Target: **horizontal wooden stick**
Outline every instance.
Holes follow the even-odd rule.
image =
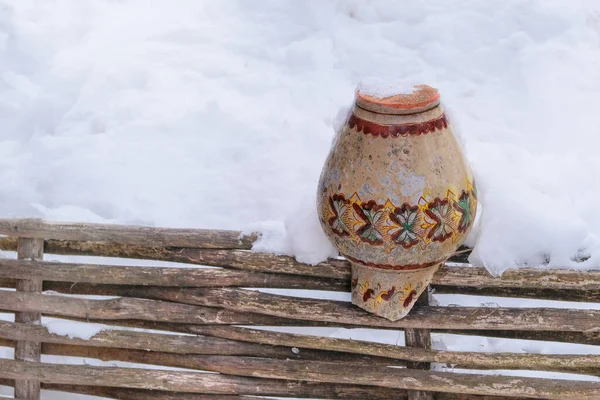
[[[218,307],[237,313],[263,314],[267,316],[308,321],[344,324],[352,326],[400,328],[460,330],[503,330],[593,332],[600,332],[600,310],[582,310],[538,308],[526,309],[467,307],[421,307],[413,309],[410,315],[400,321],[391,321],[368,314],[350,303],[326,300],[295,298],[234,288],[210,289],[181,289],[176,293],[155,287],[141,290],[145,297],[169,301],[157,301],[124,297],[110,300],[94,300],[52,295],[0,291],[0,303],[3,309],[22,312],[39,312],[72,317],[112,320],[129,319],[163,322],[203,324],[231,324],[232,315],[223,318]]]
[[[85,255],[159,260],[227,267],[265,272],[272,272],[325,277],[350,280],[350,264],[344,260],[332,260],[313,266],[300,263],[289,257],[243,251],[235,251],[153,248],[139,246],[90,242],[48,240],[44,252],[54,254]],[[538,288],[557,289],[569,289],[581,291],[600,290],[600,271],[555,270],[551,269],[522,269],[508,270],[500,277],[492,277],[484,268],[468,266],[453,266],[440,269],[433,279],[433,286],[474,287]],[[12,238],[0,238],[0,250],[16,250],[16,241]]]
[[[355,352],[328,352],[317,349],[297,349],[295,345],[285,345],[277,346],[247,342],[207,336],[190,336],[131,331],[127,330],[113,330],[101,331],[88,340],[49,333],[45,327],[27,325],[4,321],[0,321],[0,338],[12,341],[21,340],[76,346],[95,347],[138,350],[182,354],[217,355],[235,355],[287,359],[296,359],[336,361],[352,363],[368,363],[373,364],[382,363],[386,365],[405,365],[398,359],[379,355],[359,354]]]
[[[278,346],[291,346],[303,348],[337,351],[392,358],[413,362],[440,363],[450,364],[458,368],[493,369],[518,369],[588,373],[592,375],[600,375],[600,355],[528,354],[514,353],[464,352],[433,350],[382,344],[362,341],[285,333],[229,326],[230,327],[208,326],[204,327],[198,326],[193,329],[200,334],[222,338]]]
[[[460,368],[506,369],[525,369],[600,374],[600,355],[548,355],[504,353],[457,352],[419,349],[359,341],[283,333],[244,328],[211,326],[205,327],[196,326],[192,331],[205,336],[186,336],[118,330],[103,331],[88,340],[67,337],[49,333],[46,328],[0,321],[0,338],[12,340],[26,340],[47,343],[97,347],[104,347],[185,354],[222,355],[234,355],[330,361],[334,360],[355,363],[379,363],[401,365],[397,360],[417,362],[431,362],[451,364]]]
[[[600,345],[600,332],[566,332],[544,331],[520,331],[498,330],[481,330],[467,329],[463,330],[435,329],[433,333],[454,334],[469,336],[478,336],[511,339],[530,340],[595,345]],[[227,310],[220,310],[220,324],[227,325],[286,326],[323,327],[365,328],[359,325],[351,325],[347,324],[297,320],[250,313],[238,313]],[[203,325],[125,319],[123,320],[111,320],[110,324],[127,327],[160,330],[170,332],[190,333],[195,334],[199,332],[195,329]],[[47,313],[46,316],[62,318],[82,322],[107,322],[104,320],[100,320],[88,317],[74,317]],[[401,328],[393,327],[376,327],[376,329],[390,329],[401,332]],[[0,312],[11,312],[0,308]]]
[[[500,330],[496,331],[484,330],[466,330],[462,331],[440,330],[435,330],[436,333],[457,334],[471,336],[475,336],[492,337],[508,339],[528,340],[571,343],[591,345],[600,345],[600,332],[566,332],[544,331],[518,331]]]
[[[46,262],[40,265],[31,265],[37,262],[4,259],[0,261],[0,287],[15,288],[16,279],[1,276],[28,277],[38,276],[46,279],[43,290],[51,290],[65,293],[105,295],[123,295],[118,285],[155,285],[189,287],[224,287],[228,286],[342,291],[349,292],[351,282],[347,280],[283,274],[258,273],[225,269],[141,267],[133,266],[126,267],[83,264],[52,263]],[[435,294],[454,294],[541,299],[560,301],[587,302],[600,302],[600,290],[542,289],[498,287],[488,287],[482,288],[433,285]],[[117,285],[103,284],[83,284],[80,282],[117,282]]]
[[[390,321],[367,313],[350,303],[337,301],[297,298],[234,288],[204,289],[183,289],[175,293],[153,290],[146,291],[146,297],[210,307],[220,307],[231,310],[268,315],[286,318],[354,325],[361,325],[365,327],[393,327],[397,328],[465,330],[470,329],[544,331],[600,332],[600,310],[585,310],[538,308],[495,308],[473,307],[415,307],[407,317],[398,321]]]
[[[245,235],[238,231],[195,229],[181,229],[86,223],[66,223],[48,222],[38,219],[0,219],[0,234],[28,238],[35,238],[61,240],[90,241],[152,246],[226,249],[250,249],[257,238],[256,234]]]
[[[570,343],[592,345],[600,345],[600,332],[564,332],[542,331],[513,331],[491,330],[450,330],[436,329],[434,333],[463,335],[464,336],[478,336],[498,338]],[[124,327],[150,329],[171,332],[198,334],[205,325],[135,320],[111,320],[110,324]],[[238,323],[234,325],[265,325],[272,326],[337,327],[351,328],[360,327],[336,323],[321,323],[317,322],[286,319],[274,317],[269,317],[269,321],[256,320],[251,323]],[[50,314],[45,315],[81,322],[99,321],[91,318],[82,318],[68,317]],[[0,346],[14,347],[11,341],[0,339]],[[399,328],[378,327],[375,329],[391,329],[395,331],[402,332]],[[268,317],[255,314],[251,316]]]
[[[505,297],[546,300],[580,302],[600,302],[600,290],[585,290],[563,289],[527,288],[495,287],[484,287],[480,288],[476,287],[434,285],[433,290],[435,294],[456,294],[495,297]]]
[[[98,283],[106,284],[156,286],[197,287],[220,287],[231,286],[328,290],[349,290],[349,280],[327,279],[294,275],[274,274],[232,270],[217,268],[184,268],[98,265],[4,259],[0,259],[0,278],[11,279],[42,279],[46,281]]]
[[[73,393],[114,399],[127,400],[231,400],[250,399],[267,400],[263,397],[253,397],[234,395],[220,395],[202,394],[180,393],[134,389],[103,387],[99,387],[76,385],[42,384],[42,389],[53,391]],[[14,387],[14,383],[7,379],[0,378],[0,385],[5,386]]]
[[[440,286],[434,286],[434,293],[439,294],[454,294],[539,299],[544,299],[558,301],[587,302],[600,302],[600,291],[584,291],[545,289],[511,288],[483,288]],[[299,277],[295,276],[291,278],[285,275],[265,274],[284,278],[280,280],[275,278],[266,284],[257,283],[253,285],[250,281],[242,281],[238,283],[228,278],[220,281],[221,285],[214,284],[213,287],[237,286],[250,287],[266,287],[292,289],[306,289],[349,292],[350,288],[350,282],[336,279],[306,277]],[[67,294],[120,296],[126,296],[134,290],[136,286],[86,283],[68,281],[64,282],[44,281],[43,287],[44,291],[54,291]],[[11,278],[0,278],[0,288],[15,288],[16,280]],[[173,287],[168,290],[180,290]],[[303,282],[302,287],[296,286]],[[235,274],[237,271],[227,271]],[[194,287],[200,287],[199,283]]]
[[[196,399],[193,394],[272,396],[309,398],[350,399],[362,400],[367,399],[382,400],[406,398],[406,391],[390,388],[348,384],[291,381],[193,372],[150,370],[123,368],[91,367],[75,365],[31,364],[38,367],[29,373],[44,373],[44,370],[50,370],[51,374],[46,379],[42,379],[42,388],[49,390],[70,391],[71,386],[87,385],[98,388],[106,388],[110,393],[122,394],[124,389],[152,390],[152,393],[162,393],[175,399]],[[14,365],[14,361],[0,359],[0,381],[8,381],[3,376],[12,376],[22,370],[22,366]],[[5,364],[12,365],[10,370],[1,368]],[[153,397],[160,400],[164,397]]]
[[[386,387],[390,388],[487,395],[522,396],[541,399],[597,399],[600,395],[600,383],[581,381],[566,381],[546,379],[434,372],[375,366],[357,366],[326,362],[260,359],[241,357],[207,356],[203,358],[210,370],[223,373],[272,379],[297,380],[328,383],[344,383]],[[62,384],[85,384],[95,386],[109,386],[175,391],[182,391],[195,393],[204,392],[209,384],[214,394],[248,394],[236,389],[227,376],[221,375],[176,371],[134,369],[136,368],[115,368],[35,363],[27,363],[0,359],[0,376],[11,379],[22,378]],[[260,395],[264,394],[257,391],[255,386],[254,393]]]
[[[497,330],[461,330],[435,329],[433,333],[448,334],[456,334],[466,336],[477,336],[513,339],[569,343],[593,345],[600,345],[600,332],[566,332],[544,331],[519,331]],[[221,325],[276,326],[282,326],[291,327],[295,326],[310,327],[366,328],[359,325],[353,325],[288,319],[248,313],[232,314],[237,315],[238,321],[251,319],[251,323],[230,323]],[[197,334],[196,328],[206,326],[201,324],[170,323],[165,322],[134,320],[111,320],[109,324],[118,326],[159,330],[167,332],[173,332]],[[44,315],[82,322],[98,321],[91,318],[80,318],[46,314]],[[377,327],[373,329],[391,330],[402,332],[402,328],[390,327]]]
[[[238,399],[257,400],[262,400],[264,397],[248,396],[180,393],[134,389],[103,387],[84,386],[76,385],[42,384],[43,389],[48,390],[75,393],[125,400],[231,400]],[[386,388],[362,386],[360,396],[348,397],[348,395],[355,395],[358,393],[349,393],[346,387],[344,387],[346,397],[339,397],[339,394],[333,391],[334,385],[329,383],[332,388],[331,394],[325,398],[334,398],[388,400],[406,400],[406,392]],[[435,400],[528,400],[528,398],[522,397],[488,396],[469,395],[450,393],[435,393]],[[0,378],[0,385],[11,386],[10,380]],[[389,390],[387,397],[381,397],[376,391]],[[311,382],[298,382],[297,385],[327,385],[325,384],[315,384]]]
[[[265,360],[253,359],[245,357],[232,357],[210,356],[210,363],[215,366],[214,371],[231,374],[247,376],[256,376],[280,379],[295,379],[324,382],[351,382],[362,384],[417,390],[486,395],[524,396],[547,399],[565,399],[571,396],[587,399],[596,399],[600,394],[600,383],[596,382],[570,381],[530,378],[435,372],[377,366],[354,366],[328,362],[320,362]]]
[[[148,300],[123,298],[107,300],[95,300],[38,294],[34,295],[4,291],[0,291],[0,311],[6,311],[37,310],[48,316],[69,317],[80,318],[86,320],[144,320],[152,323],[157,322],[240,325],[306,325],[306,322],[257,314],[244,313],[208,307],[202,307],[166,302],[159,302]]]
[[[85,344],[81,345],[56,343],[42,343],[42,353],[48,355],[57,355],[70,357],[91,358],[107,361],[119,361],[168,367],[203,370],[210,370],[205,361],[206,356],[217,354],[186,354],[113,347],[98,347]],[[372,365],[403,366],[405,362],[377,357],[360,356],[349,354],[329,352],[321,352],[308,349],[304,349],[288,357],[282,357],[282,354],[273,354],[273,357],[268,357],[268,350],[260,354],[248,354],[243,356],[279,359],[302,359],[316,361],[332,361],[355,365]],[[0,346],[7,347],[14,347],[15,342],[10,340],[0,338]],[[217,353],[220,351],[216,350],[211,353]]]
[[[459,287],[485,287],[566,289],[581,290],[600,290],[600,270],[586,271],[567,269],[543,269],[523,268],[506,270],[501,277],[492,277],[483,267],[463,266],[449,266],[440,269],[434,277],[432,284]]]
[[[97,387],[70,385],[57,385],[47,384],[42,386],[44,390],[49,390],[67,392],[122,400],[245,400],[269,400],[265,397],[229,395],[196,394],[186,393],[172,393],[161,391],[154,391],[138,389],[133,389],[101,387]]]

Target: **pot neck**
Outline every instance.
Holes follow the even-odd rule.
[[[426,111],[410,114],[386,114],[370,111],[360,107],[359,105],[355,103],[352,112],[355,116],[361,119],[380,124],[385,125],[408,124],[426,122],[440,117],[444,114],[444,110],[442,106],[438,104],[437,106]]]

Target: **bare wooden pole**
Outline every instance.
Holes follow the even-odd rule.
[[[338,301],[298,298],[235,288],[205,289],[182,289],[175,294],[171,291],[163,291],[158,288],[146,288],[141,290],[145,297],[168,301],[159,301],[124,297],[107,300],[94,300],[54,295],[44,295],[31,293],[0,291],[0,303],[2,308],[10,311],[47,313],[70,317],[109,320],[137,319],[148,321],[194,324],[247,324],[234,321],[228,317],[242,318],[246,316],[252,322],[255,314],[292,320],[300,320],[307,324],[312,322],[331,323],[353,326],[395,328],[466,330],[470,329],[539,331],[596,332],[600,326],[600,310],[586,310],[535,308],[432,307],[422,307],[415,309],[406,317],[398,321],[390,321],[368,314],[349,303]]]
[[[431,349],[431,339],[430,330],[424,329],[415,329],[407,328],[404,330],[405,338],[405,345],[410,348]],[[418,390],[408,390],[408,400],[433,400],[434,398],[433,392],[430,392]],[[416,306],[429,306],[429,288],[427,288],[423,294],[419,298],[416,303]],[[430,370],[430,363],[414,362],[410,362],[406,367],[421,370]]]
[[[521,298],[528,299],[579,302],[600,302],[600,290],[592,289],[587,290],[540,288],[512,287],[479,287],[455,286],[433,285],[432,287],[436,295],[441,294],[458,294],[480,296]]]
[[[380,355],[361,354],[354,352],[330,352],[316,348],[299,350],[294,344],[286,345],[271,345],[219,338],[211,336],[196,336],[140,332],[120,329],[101,331],[88,340],[49,333],[46,327],[20,324],[4,321],[0,321],[0,345],[6,344],[10,345],[12,341],[23,340],[64,345],[86,347],[97,347],[108,354],[114,349],[118,349],[117,353],[122,352],[126,349],[141,350],[146,353],[151,352],[169,353],[191,355],[234,355],[281,359],[297,359],[346,362],[347,363],[363,363],[393,365],[406,365],[401,359],[387,357]],[[176,365],[184,368],[190,365]]]
[[[250,400],[263,399],[263,397],[236,395],[222,395],[179,393],[150,390],[75,385],[55,384],[42,384],[42,389],[56,391],[92,395],[123,400],[224,400],[243,399]],[[317,384],[310,382],[294,382],[295,386],[307,392],[307,388],[328,388],[329,392],[312,390],[311,394],[305,393],[304,396],[338,399],[339,398],[365,400],[406,400],[406,391],[371,386],[354,386],[356,390],[352,391],[348,390],[349,385]],[[530,400],[530,398],[523,397],[487,396],[470,395],[451,393],[436,393],[435,400]],[[7,386],[14,386],[10,380],[0,378],[0,385]],[[290,385],[285,381],[281,381],[281,385]]]
[[[600,345],[600,332],[564,332],[547,330],[543,331],[461,329],[431,329],[433,333],[454,334],[469,336],[478,336],[525,340],[548,341],[594,345]],[[291,319],[259,314],[244,313],[220,309],[214,314],[218,317],[212,325],[224,325],[287,326],[365,328],[359,324],[348,324],[336,322],[327,322]],[[124,319],[122,320],[111,320],[111,325],[185,333],[202,333],[196,329],[206,325]],[[88,316],[79,318],[71,316],[59,315],[48,311],[47,316],[73,320],[81,322],[102,321]],[[381,326],[376,329],[389,329],[398,330],[403,328]],[[0,308],[0,312],[10,313],[13,311]],[[214,312],[213,308],[205,308]]]
[[[590,400],[600,398],[600,382],[558,380],[471,374],[424,371],[380,366],[366,366],[338,363],[307,361],[262,359],[242,357],[207,356],[202,359],[208,370],[222,373],[220,375],[181,371],[153,370],[129,368],[97,367],[74,365],[31,363],[0,359],[0,377],[11,379],[22,377],[61,384],[84,384],[98,386],[111,386],[202,393],[209,384],[214,394],[240,394],[245,393],[229,385],[223,386],[227,378],[224,374],[275,379],[378,386],[399,389],[425,390],[441,392],[522,397],[526,396],[539,399],[561,400],[573,398]],[[264,395],[254,389],[254,394]]]
[[[271,272],[325,277],[349,280],[351,275],[349,262],[342,260],[332,260],[313,266],[300,263],[289,257],[282,257],[268,254],[234,250],[227,251],[210,249],[206,250],[156,247],[94,242],[47,240],[45,253],[148,259],[237,268],[265,272]],[[438,288],[442,286],[456,287],[495,288],[565,289],[580,291],[600,291],[600,271],[559,270],[555,269],[546,270],[522,268],[523,269],[507,270],[501,277],[492,277],[483,267],[463,266],[449,266],[439,270],[433,278],[432,286]],[[14,237],[0,238],[0,250],[15,250],[17,245]]]
[[[195,229],[184,229],[162,228],[105,224],[77,223],[67,223],[47,222],[40,219],[0,219],[0,234],[27,238],[103,242],[151,246],[227,249],[250,249],[258,234],[244,234],[238,231]]]
[[[292,297],[235,288],[204,288],[200,289],[183,289],[171,298],[167,298],[172,293],[148,292],[147,297],[203,306],[216,307],[245,312],[263,314],[285,318],[373,327],[426,329],[451,329],[463,330],[468,329],[541,331],[550,330],[563,331],[594,332],[600,329],[600,310],[585,310],[541,308],[519,308],[447,307],[420,307],[415,309],[406,317],[397,321],[390,321],[369,314],[347,302]]]
[[[479,352],[462,352],[414,348],[353,340],[287,333],[247,328],[227,326],[201,326],[195,325],[188,327],[188,332],[217,337],[263,344],[278,345],[287,345],[301,348],[322,349],[332,351],[342,351],[401,359],[415,363],[434,363],[451,364],[459,368],[492,369],[516,369],[576,372],[600,376],[600,355],[534,354]]]
[[[121,285],[158,286],[187,287],[225,287],[230,286],[327,290],[349,290],[349,281],[343,280],[285,274],[275,274],[234,270],[218,268],[184,268],[132,266],[121,266],[30,261],[5,259],[0,259],[0,278],[25,279],[41,279],[48,281],[109,284]]]
[[[108,295],[120,295],[118,287],[107,285],[126,285],[196,287],[249,287],[322,290],[335,291],[350,291],[350,283],[349,279],[339,279],[287,274],[277,274],[214,268],[172,268],[133,266],[117,266],[47,262],[43,263],[8,259],[0,259],[0,287],[16,288],[16,278],[25,279],[32,277],[44,278],[44,290],[63,291],[61,287],[73,287],[72,293],[89,294],[101,294],[103,290]],[[585,290],[514,287],[478,287],[433,285],[435,294],[460,294],[486,296],[526,298],[581,302],[600,302],[600,290],[591,289]],[[56,282],[68,282],[68,285],[61,285]]]
[[[18,259],[41,260],[43,257],[43,249],[44,243],[43,239],[39,239],[19,238],[18,245]],[[41,346],[40,342],[32,341],[21,341],[17,341],[15,352],[15,359],[27,362],[39,362],[41,359]],[[15,385],[15,397],[20,397],[27,400],[40,400],[40,382],[37,380],[27,380],[17,379]],[[29,279],[17,280],[16,285],[17,292],[30,293],[41,293],[42,289],[42,280],[38,278],[32,277]],[[17,312],[15,315],[15,322],[31,325],[39,325],[41,322],[41,313],[35,312]]]
[[[13,347],[15,338],[43,341],[43,354],[49,354],[48,349],[56,349],[56,355],[66,355],[63,344],[73,348],[78,348],[80,352],[70,354],[82,357],[90,357],[90,351],[106,352],[107,356],[123,354],[124,349],[143,350],[145,355],[150,352],[168,352],[178,354],[224,355],[237,355],[283,359],[334,361],[349,363],[365,363],[391,365],[405,365],[405,360],[414,363],[435,363],[451,364],[459,368],[490,369],[513,369],[569,372],[600,376],[600,355],[538,354],[463,352],[423,349],[352,340],[286,333],[236,327],[204,326],[188,326],[187,332],[202,334],[198,337],[117,330],[101,332],[89,340],[80,339],[51,334],[45,328],[0,321],[0,346]],[[85,347],[100,347],[100,350],[85,350]],[[171,366],[190,367],[190,363]],[[156,356],[159,363],[162,356]],[[120,349],[115,351],[102,348]],[[210,340],[214,338],[230,340]]]
[[[124,400],[210,400],[223,399],[239,396],[245,400],[256,399],[255,395],[301,398],[314,398],[364,400],[406,400],[406,390],[360,385],[277,380],[232,376],[221,376],[217,374],[199,374],[202,378],[206,375],[211,375],[217,379],[203,379],[197,382],[195,386],[195,393],[181,391],[177,392],[153,389],[117,387],[117,382],[111,387],[109,381],[107,385],[85,386],[91,383],[87,382],[80,384],[42,383],[42,389],[85,394]],[[12,380],[2,378],[0,372],[0,385],[13,386]],[[447,397],[443,400],[472,400],[470,399]],[[81,381],[85,381],[85,377],[82,377]],[[508,400],[516,400],[512,398]]]

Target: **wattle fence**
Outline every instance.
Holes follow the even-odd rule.
[[[293,258],[249,251],[256,236],[227,231],[166,229],[109,225],[48,223],[37,220],[0,220],[0,249],[18,252],[18,259],[0,259],[0,287],[10,290],[0,290],[0,312],[15,313],[15,322],[0,322],[0,346],[15,348],[15,360],[0,358],[0,385],[15,386],[15,399],[39,399],[41,389],[93,395],[118,399],[226,399],[274,397],[333,399],[465,399],[600,399],[600,383],[587,380],[563,380],[466,373],[430,371],[431,363],[443,363],[458,369],[558,371],[600,377],[600,355],[463,352],[431,349],[431,332],[468,335],[600,345],[600,310],[539,308],[463,307],[429,305],[425,295],[407,318],[394,322],[372,316],[347,302],[286,296],[252,290],[257,288],[308,289],[343,292],[350,291],[350,267],[346,260],[336,259],[312,266],[297,262]],[[522,269],[508,271],[500,278],[492,277],[483,269],[470,266],[459,256],[436,274],[431,287],[436,293],[478,295],[600,303],[600,272]],[[404,331],[407,346],[400,346],[257,329],[261,327],[329,327],[379,329]],[[41,315],[71,320],[151,330],[104,330],[87,340],[50,333],[40,322]],[[117,266],[43,261],[44,254],[77,255],[139,259],[138,266]],[[41,354],[149,364],[154,368],[105,367],[41,362]],[[143,266],[143,260],[171,261],[218,268],[186,268]],[[85,295],[117,296],[105,300]]]

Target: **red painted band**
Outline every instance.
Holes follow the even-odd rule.
[[[354,257],[344,256],[345,258],[354,263],[360,264],[366,266],[374,268],[390,270],[412,270],[425,269],[444,262],[444,260],[432,262],[421,264],[394,265],[386,264],[379,264],[367,262],[353,258]]]
[[[372,135],[375,137],[380,136],[384,138],[391,136],[396,138],[399,137],[416,136],[423,135],[447,128],[448,124],[448,121],[445,114],[443,114],[439,117],[429,121],[418,123],[401,124],[391,125],[383,125],[373,122],[365,120],[352,113],[348,123],[350,128],[355,129],[359,132]]]

